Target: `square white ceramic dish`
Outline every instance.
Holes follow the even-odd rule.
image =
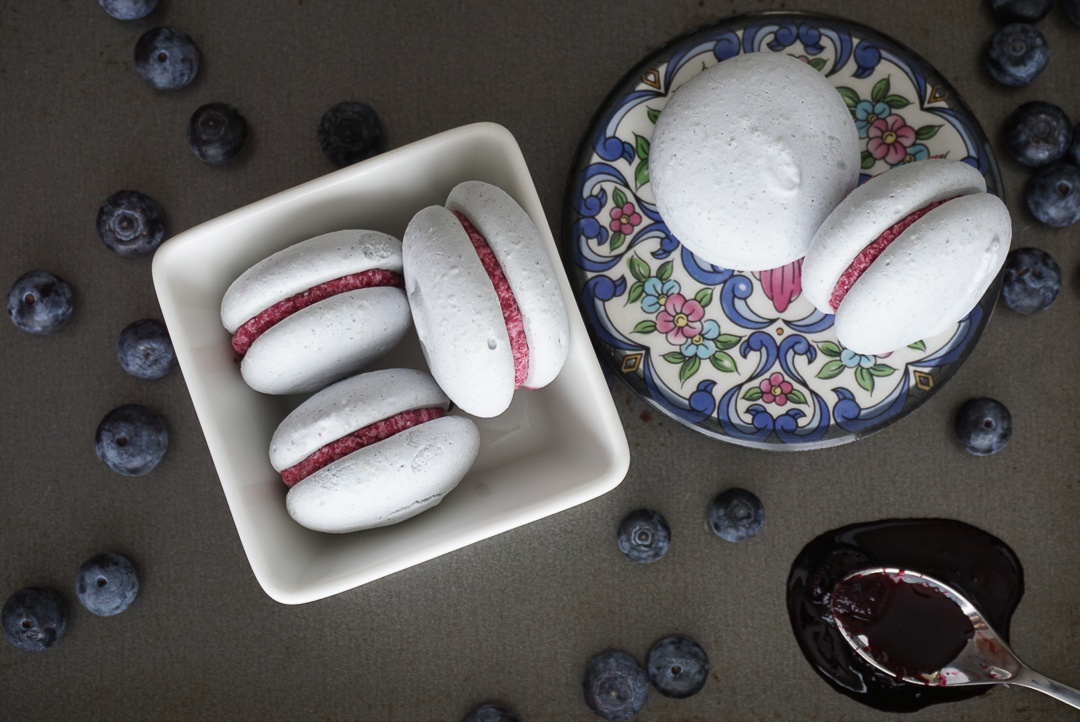
[[[558,251],[519,146],[506,128],[485,122],[451,130],[310,181],[203,224],[166,241],[153,258],[153,276],[163,315],[240,538],[258,582],[273,599],[286,604],[304,603],[338,593],[592,499],[620,484],[630,463],[627,441],[558,256]],[[225,289],[242,271],[273,252],[310,237],[342,228],[369,228],[400,237],[413,214],[427,205],[443,203],[453,185],[473,178],[501,186],[525,208],[540,231],[555,262],[571,321],[569,358],[556,381],[542,390],[519,390],[509,411],[494,419],[476,419],[481,431],[481,450],[473,469],[440,505],[398,525],[343,535],[322,534],[304,529],[287,515],[284,502],[286,489],[270,465],[267,450],[273,430],[302,397],[273,397],[254,392],[243,382],[218,311]],[[426,368],[414,332],[373,368],[396,366]]]

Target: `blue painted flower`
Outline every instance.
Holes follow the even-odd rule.
[[[921,160],[924,160],[930,157],[930,152],[927,146],[920,143],[916,143],[909,146],[903,160],[904,163],[908,163]]]
[[[644,295],[641,302],[642,310],[648,313],[656,313],[663,308],[669,296],[680,291],[680,284],[673,280],[662,281],[655,276],[651,276],[644,281]]]
[[[844,366],[850,368],[860,367],[869,369],[875,365],[876,361],[874,356],[859,354],[849,349],[844,348],[841,353],[840,359]]]
[[[680,348],[681,353],[688,358],[695,357],[707,359],[713,356],[718,351],[714,341],[720,334],[720,326],[716,321],[709,319],[703,322],[701,332],[683,343]]]
[[[866,138],[869,126],[879,119],[890,115],[891,111],[890,106],[883,102],[879,102],[875,103],[869,100],[862,100],[855,107],[855,123],[860,138]]]

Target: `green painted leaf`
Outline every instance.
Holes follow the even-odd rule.
[[[818,347],[821,353],[830,358],[839,358],[842,351],[839,345],[830,341],[826,341],[819,344]]]
[[[680,364],[684,362],[686,358],[682,353],[677,351],[675,352],[670,352],[662,356],[663,359],[668,362],[674,364]]]
[[[629,270],[634,277],[636,279],[643,282],[650,276],[650,269],[648,264],[636,256],[631,256],[628,261]]]
[[[695,374],[700,369],[700,358],[695,356],[686,360],[680,369],[679,374],[679,378],[681,382],[684,382]]]
[[[807,405],[807,401],[805,395],[797,389],[792,389],[792,391],[787,394],[787,399],[794,404]]]
[[[612,194],[612,198],[613,202],[616,207],[621,208],[627,203],[627,198],[624,192],[619,188],[615,188]]]
[[[908,345],[908,348],[913,350],[920,351],[926,351],[926,346],[925,342],[920,340],[914,343]]]
[[[635,180],[636,188],[639,189],[650,181],[649,172],[649,163],[647,158],[638,164],[635,170]]]
[[[862,170],[866,170],[870,168],[874,165],[876,161],[870,153],[869,151],[865,150],[861,152],[861,160],[860,167]]]
[[[702,288],[693,298],[703,307],[707,307],[713,300],[713,288]]]
[[[896,109],[902,109],[910,105],[910,101],[902,96],[893,94],[895,95],[889,95],[882,100],[891,108]]]
[[[859,95],[851,88],[844,86],[837,87],[837,90],[848,107],[854,109],[860,101]]]
[[[635,281],[631,286],[628,293],[627,303],[635,303],[641,299],[644,294],[644,283],[641,281]]]
[[[622,232],[616,232],[611,235],[609,242],[611,251],[617,251],[625,243],[626,237]]]
[[[647,116],[650,122],[655,124],[660,114],[660,110],[647,107]]]
[[[925,125],[916,130],[916,135],[917,139],[925,141],[934,137],[942,126],[940,125]]]
[[[826,61],[822,58],[814,58],[809,61],[809,65],[819,72],[826,66]]]
[[[761,399],[763,395],[761,389],[755,386],[749,389],[743,394],[742,399],[748,401],[756,401]]]
[[[891,84],[890,78],[887,76],[876,83],[871,92],[871,99],[874,103],[881,102],[889,95]]]
[[[737,368],[735,360],[728,354],[722,351],[718,351],[709,359],[714,368],[722,372],[727,373],[737,372]]]
[[[664,282],[671,278],[673,267],[673,261],[666,261],[660,265],[657,271],[657,278]]]
[[[646,137],[635,134],[635,152],[638,158],[644,161],[648,159],[650,148],[650,142]]]
[[[719,351],[725,351],[734,347],[741,341],[742,337],[740,336],[728,334],[721,334],[714,342]]]
[[[885,364],[877,364],[868,369],[870,374],[876,377],[887,377],[893,374],[896,370],[895,368]]]
[[[867,369],[860,367],[855,371],[855,378],[858,385],[867,391],[872,393],[875,383],[874,378]]]
[[[823,365],[822,369],[816,374],[817,378],[826,380],[835,378],[841,374],[846,366],[839,360],[832,360]]]
[[[656,331],[656,323],[652,320],[643,320],[634,326],[633,332],[641,334],[648,334]]]

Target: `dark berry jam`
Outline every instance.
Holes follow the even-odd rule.
[[[882,666],[903,678],[923,679],[931,683],[934,674],[956,659],[974,635],[974,626],[958,604],[939,589],[925,582],[911,582],[882,573],[844,579],[832,591],[831,606],[834,618],[853,635],[864,638],[866,651]]]
[[[867,705],[888,712],[911,712],[933,704],[963,700],[986,692],[990,686],[942,688],[900,681],[872,666],[851,649],[836,626],[830,607],[834,590],[840,580],[858,570],[873,567],[895,567],[916,570],[949,585],[968,598],[1006,642],[1010,619],[1023,594],[1023,574],[1018,558],[1005,543],[986,532],[959,521],[939,519],[901,519],[852,525],[824,533],[806,545],[794,562],[787,583],[787,604],[793,631],[803,653],[814,669],[835,689]],[[926,665],[920,654],[931,656],[930,650],[909,649],[916,667]],[[939,649],[933,654],[947,654]]]

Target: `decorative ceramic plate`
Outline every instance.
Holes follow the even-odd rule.
[[[774,449],[818,448],[861,438],[912,411],[953,374],[972,349],[992,311],[1001,281],[995,281],[978,306],[952,329],[885,356],[858,355],[836,342],[832,316],[818,312],[801,294],[801,260],[778,269],[753,273],[711,266],[679,246],[655,208],[649,179],[649,148],[654,124],[671,93],[692,77],[722,60],[744,52],[784,52],[810,64],[834,84],[853,116],[862,144],[861,182],[896,165],[937,155],[966,162],[983,172],[990,192],[1001,195],[1000,173],[986,137],[959,95],[931,66],[902,45],[866,27],[833,18],[783,12],[738,16],[679,37],[637,65],[608,96],[583,141],[568,190],[564,232],[569,273],[601,357],[648,402],[677,420],[708,435],[739,444]]]

